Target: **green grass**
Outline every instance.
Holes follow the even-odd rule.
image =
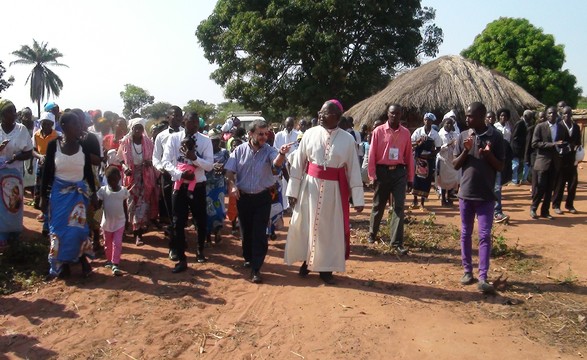
[[[11,245],[0,253],[0,296],[27,289],[43,281],[44,277],[48,272],[48,260],[47,260],[49,245],[49,241],[46,239],[28,241],[18,240],[11,243]]]

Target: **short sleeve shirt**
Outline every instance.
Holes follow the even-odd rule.
[[[496,170],[480,155],[479,150],[489,144],[492,154],[500,161],[504,161],[505,155],[505,151],[504,140],[502,134],[490,125],[485,133],[478,135],[471,129],[460,134],[454,150],[455,157],[459,156],[464,149],[464,140],[471,135],[474,137],[475,141],[472,148],[469,152],[461,170],[462,172],[458,197],[465,200],[486,201],[492,201],[496,200],[494,192],[494,188],[496,176]]]
[[[104,231],[114,232],[125,226],[126,220],[124,210],[124,201],[129,198],[130,194],[128,190],[123,186],[119,191],[113,191],[108,185],[100,187],[96,195],[99,199],[103,201],[103,215],[101,223],[101,226]]]

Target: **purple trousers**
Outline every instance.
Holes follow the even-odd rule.
[[[473,268],[472,261],[472,236],[474,225],[475,216],[477,216],[478,224],[479,246],[479,280],[486,280],[490,262],[491,246],[491,236],[494,208],[495,201],[480,201],[459,199],[459,205],[461,220],[461,249],[462,263],[465,272],[472,272]]]

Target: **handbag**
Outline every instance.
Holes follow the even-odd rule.
[[[583,146],[581,145],[579,145],[576,151],[575,156],[575,165],[578,165],[579,162],[583,161],[585,154],[585,150]]]

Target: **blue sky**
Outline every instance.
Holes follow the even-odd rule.
[[[61,61],[70,67],[54,68],[64,82],[63,92],[55,101],[64,107],[121,111],[123,105],[119,95],[127,82],[144,88],[154,95],[156,101],[166,101],[183,107],[189,99],[200,99],[214,104],[224,101],[222,89],[208,78],[215,67],[207,62],[194,34],[197,25],[211,14],[216,1],[169,0],[165,2],[153,0],[104,0],[97,2],[56,0],[51,2],[35,0],[12,1],[3,16],[0,58],[7,69],[5,76],[13,75],[17,82],[1,96],[11,99],[20,108],[27,106],[35,108],[28,97],[29,89],[25,84],[30,68],[26,66],[8,66],[9,62],[16,59],[9,54],[24,44],[32,45],[32,39],[47,42],[65,54]],[[573,0],[555,2],[543,0],[496,0],[488,1],[424,0],[421,5],[434,7],[437,11],[436,23],[444,30],[444,42],[440,48],[439,56],[458,53],[469,45],[488,23],[502,16],[527,18],[532,24],[555,36],[556,44],[565,44],[566,60],[565,66],[578,78],[578,85],[587,90],[587,69],[584,64],[587,57],[587,47],[583,27],[587,10],[587,1]],[[564,9],[570,9],[566,15]]]

